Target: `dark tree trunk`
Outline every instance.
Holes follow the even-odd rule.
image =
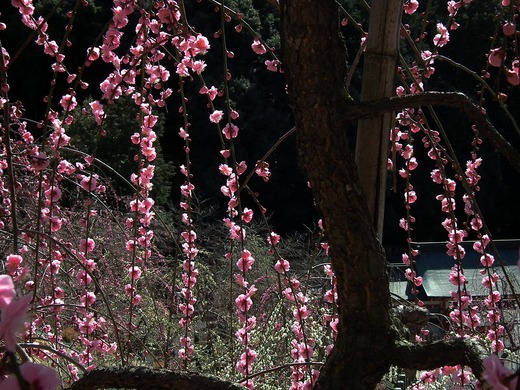
[[[301,163],[311,184],[317,207],[321,213],[331,250],[331,261],[338,283],[339,333],[334,348],[321,372],[317,389],[374,389],[391,365],[414,369],[428,369],[455,364],[470,365],[477,376],[482,372],[481,360],[486,351],[472,340],[455,340],[425,344],[414,344],[400,338],[402,325],[392,314],[385,256],[378,239],[358,174],[358,169],[346,135],[359,119],[391,111],[399,106],[400,99],[384,99],[379,101],[359,104],[352,101],[344,89],[347,70],[346,50],[340,35],[338,8],[334,0],[280,0],[282,56],[291,104],[295,118]],[[410,98],[409,105],[414,107],[414,98],[420,104],[424,96]],[[470,109],[471,104],[463,103],[464,107]]]
[[[331,257],[338,284],[340,325],[339,334],[334,350],[323,369],[318,389],[368,389],[374,388],[391,364],[386,358],[385,350],[391,349],[395,339],[390,316],[390,298],[383,251],[376,237],[358,175],[354,157],[349,147],[346,134],[349,128],[347,95],[344,90],[346,71],[346,51],[340,36],[338,20],[338,8],[334,1],[288,0],[281,2],[282,25],[281,32],[284,70],[287,78],[289,94],[296,123],[301,161],[314,193],[317,207],[322,214],[331,249]]]

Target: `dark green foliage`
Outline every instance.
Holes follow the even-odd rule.
[[[68,131],[72,145],[80,150],[93,155],[98,159],[104,162],[125,179],[129,180],[131,174],[137,172],[137,163],[133,158],[138,151],[136,145],[132,144],[130,137],[134,132],[139,132],[140,127],[136,117],[138,113],[138,109],[130,98],[122,97],[113,104],[105,106],[106,118],[101,129],[96,123],[90,112],[89,101],[85,101],[83,105],[83,113],[76,116],[75,122]],[[154,186],[152,192],[152,196],[158,205],[165,205],[169,201],[171,194],[172,180],[175,170],[172,162],[166,162],[163,155],[160,142],[156,141],[155,146],[158,157],[152,162],[155,166]],[[113,180],[116,192],[130,195],[133,191],[127,184],[120,180]],[[154,129],[159,139],[164,132],[165,118],[161,115]],[[106,171],[107,176],[114,178],[113,173],[103,168],[99,168]],[[102,129],[106,131],[106,136],[101,136]]]

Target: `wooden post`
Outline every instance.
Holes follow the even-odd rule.
[[[399,40],[402,9],[402,0],[377,0],[371,2],[371,7],[368,34],[364,56],[364,67],[362,83],[361,100],[363,102],[394,96],[395,92],[396,69],[399,52]],[[358,122],[356,149],[356,161],[362,188],[367,198],[368,205],[374,228],[380,241],[382,240],[383,228],[388,156],[390,132],[394,125],[394,113],[388,113],[369,119],[363,119]]]

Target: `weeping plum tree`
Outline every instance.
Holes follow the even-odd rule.
[[[246,4],[207,1],[220,21],[212,41],[196,31],[201,18],[190,1],[115,1],[102,31],[88,47],[79,67],[67,57],[76,21],[87,10],[96,10],[96,1],[50,2],[50,12],[41,17],[30,0],[11,0],[28,34],[23,43],[3,49],[0,63],[2,88],[2,235],[5,241],[5,274],[0,276],[0,335],[4,343],[0,388],[38,386],[50,390],[60,384],[77,390],[104,387],[217,389],[262,386],[272,389],[284,382],[295,389],[375,389],[392,366],[414,370],[432,370],[416,380],[415,389],[438,379],[441,371],[459,389],[481,378],[484,356],[503,353],[507,325],[501,316],[497,266],[489,248],[491,237],[475,198],[479,190],[480,144],[489,142],[520,173],[520,156],[484,115],[485,95],[494,100],[514,129],[520,132],[506,104],[507,94],[520,85],[516,21],[520,5],[505,0],[496,6],[497,24],[482,76],[441,54],[470,0],[448,1],[446,20],[436,21],[434,38],[428,39],[430,1],[422,7],[416,0],[359,2],[370,16],[367,32],[343,5],[331,0],[270,1],[280,19],[281,56],[248,23],[240,8]],[[415,270],[416,250],[411,246],[416,196],[411,177],[419,164],[413,146],[421,143],[433,165],[431,177],[438,187],[447,240],[447,254],[454,259],[449,281],[453,284],[449,337],[430,343],[412,332],[407,316],[393,306],[381,240],[388,167],[404,180],[404,215],[399,224],[407,236],[408,251],[401,256],[407,267],[405,274],[416,297],[422,280]],[[301,162],[323,220],[319,244],[331,262],[323,267],[330,284],[321,298],[309,286],[311,271],[300,274],[283,253],[283,239],[271,229],[251,178],[255,175],[267,182],[271,175],[268,161],[274,150],[295,132]],[[234,53],[228,45],[232,33],[247,33],[254,53],[264,57],[267,70],[284,75],[296,125],[257,161],[240,160],[240,104],[230,97]],[[211,276],[197,229],[195,198],[197,172],[190,161],[199,131],[190,122],[193,116],[207,115],[218,136],[216,152],[223,161],[214,171],[224,176],[221,192],[228,203],[224,223],[228,235],[219,254],[226,261],[221,268],[229,270],[226,283],[219,269]],[[163,218],[150,196],[153,187],[157,115],[159,110],[179,112],[182,164],[178,220],[168,232],[174,254],[166,258],[153,243],[155,220]],[[130,153],[137,170],[126,182],[132,192],[126,213],[108,205],[115,201],[100,173],[111,170],[95,153],[110,128],[103,107],[126,95],[136,104],[135,127],[127,134],[135,148]],[[41,97],[45,113],[42,118],[24,118],[23,102],[12,101],[8,76],[31,44],[50,58],[48,93]],[[479,83],[479,103],[456,91],[426,92],[426,82],[435,72],[434,61],[445,61]],[[438,105],[454,107],[472,123],[468,163],[460,164],[435,110]],[[465,285],[463,240],[474,238],[473,250],[481,255],[483,285],[489,295],[478,302]],[[93,117],[98,133],[93,150],[77,150],[66,133],[75,120],[75,114]],[[221,81],[209,83],[204,56],[214,46],[222,48]],[[514,387],[517,379],[494,360],[486,366],[488,383]],[[265,248],[255,242],[253,201],[268,231]],[[344,26],[358,28],[361,42],[357,53],[346,53],[345,42],[353,32]],[[420,14],[417,40],[411,27],[400,22],[403,11],[407,15]],[[105,73],[97,91],[87,84],[89,69]],[[62,35],[49,28],[56,12],[66,16]],[[351,87],[363,62],[361,97],[353,96]],[[84,89],[100,97],[81,108],[78,100]],[[273,275],[254,270],[266,255]],[[418,299],[406,310],[428,318]],[[207,99],[203,107],[191,104],[193,92]],[[190,373],[196,367],[220,377]],[[506,277],[507,290],[514,296],[514,284]],[[66,85],[64,94],[55,91],[60,82]],[[399,53],[404,41],[409,58]],[[273,376],[273,382],[261,382],[259,378]],[[32,314],[24,329],[25,311]],[[219,296],[212,301],[206,289]],[[1,23],[6,34],[11,26]]]

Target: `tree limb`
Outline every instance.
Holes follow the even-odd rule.
[[[102,368],[91,371],[65,390],[92,390],[102,388],[136,388],[142,390],[162,389],[175,390],[240,390],[244,388],[233,383],[216,378],[216,377],[187,372],[177,372],[165,369],[153,369],[145,367],[126,367],[122,368]]]
[[[520,154],[498,131],[487,119],[483,114],[481,109],[472,102],[466,95],[456,92],[429,92],[421,94],[401,96],[354,104],[349,103],[348,107],[350,120],[355,120],[373,117],[375,115],[385,112],[399,111],[403,109],[424,106],[444,106],[455,107],[464,113],[470,121],[476,125],[481,135],[497,149],[516,171],[520,173]]]
[[[404,341],[397,342],[395,347],[392,352],[392,364],[399,367],[417,370],[428,370],[437,368],[446,365],[451,366],[461,364],[471,367],[474,375],[479,379],[483,371],[482,362],[483,358],[490,354],[483,346],[474,340],[463,338],[458,338],[451,340],[443,340],[425,344],[411,343]]]

